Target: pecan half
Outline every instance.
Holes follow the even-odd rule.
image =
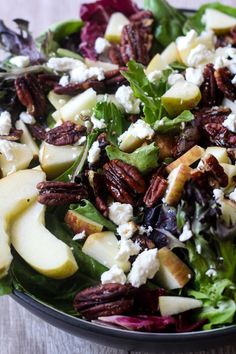
[[[46,131],[44,127],[37,123],[30,125],[28,125],[28,129],[29,128],[31,134],[35,139],[40,140],[44,140],[46,136]]]
[[[106,217],[108,216],[108,207],[106,199],[107,199],[107,191],[105,187],[104,189],[105,182],[104,175],[103,175],[99,173],[95,172],[93,178],[93,189],[95,197],[95,203],[99,211]]]
[[[46,131],[45,141],[50,144],[57,146],[68,145],[72,145],[76,143],[82,135],[86,132],[86,128],[84,126],[80,126],[72,122],[68,121],[61,125],[52,129],[47,132]]]
[[[0,135],[0,140],[15,141],[15,142],[20,140],[22,136],[23,132],[22,130],[15,129],[11,129],[10,133],[8,134],[10,135]]]
[[[201,106],[205,107],[209,107],[216,106],[220,104],[223,98],[223,94],[222,93],[218,88],[216,80],[214,74],[215,70],[213,64],[209,64],[205,66],[203,74],[204,80],[200,88],[200,89],[202,96],[201,103],[200,101]]]
[[[215,71],[214,75],[216,80],[217,85],[219,89],[224,95],[224,96],[233,101],[236,99],[236,87],[232,82],[233,76],[229,69],[226,67],[222,67],[224,68],[219,68],[219,69]]]
[[[38,201],[42,204],[49,206],[58,206],[72,203],[76,203],[83,199],[87,199],[87,190],[83,185],[75,183],[54,181],[47,181],[43,182],[40,182],[37,186],[38,191],[39,189],[39,194]]]
[[[112,160],[104,165],[103,169],[104,169],[105,180],[107,188],[112,195],[115,200],[122,203],[128,203],[132,205],[136,205],[136,199],[137,195],[145,193],[146,188],[144,179],[138,170],[134,167],[122,161],[118,160]]]
[[[202,159],[203,166],[202,170],[207,174],[210,185],[214,188],[225,187],[228,185],[228,175],[224,172],[224,168],[222,167],[214,155],[208,154],[207,156]]]
[[[53,74],[39,74],[37,78],[42,87],[44,87],[52,89],[57,85],[60,80],[60,76]]]
[[[92,320],[102,316],[109,316],[125,314],[125,313],[130,312],[133,306],[133,299],[122,299],[120,300],[114,301],[109,303],[105,303],[97,305],[95,305],[91,307],[86,309],[80,310],[80,313],[88,320]]]
[[[201,128],[205,125],[209,123],[218,123],[222,124],[227,117],[231,112],[231,110],[227,107],[214,107],[210,108],[202,108],[194,112],[195,120],[198,127]]]
[[[155,205],[163,196],[167,188],[168,184],[168,182],[163,178],[156,174],[152,177],[150,185],[144,196],[143,200],[147,207],[151,207]]]
[[[109,49],[108,54],[109,58],[112,63],[117,65],[120,66],[120,67],[125,65],[120,51],[120,47],[119,46],[114,44]]]
[[[236,145],[236,134],[234,134],[221,124],[217,123],[209,123],[204,126],[205,134],[208,138],[210,142],[218,146],[229,147],[230,149],[230,147],[234,148]]]
[[[200,139],[200,135],[199,130],[197,126],[190,124],[192,125],[186,126],[186,127],[176,139],[175,145],[174,145],[172,150],[172,154],[175,158],[180,156],[191,148],[198,143]]]
[[[54,92],[60,95],[65,95],[63,94],[70,95],[75,95],[86,90],[90,88],[92,88],[98,93],[104,93],[105,91],[105,87],[104,80],[102,81],[100,81],[96,79],[89,79],[82,83],[69,83],[68,85],[64,86],[59,85],[59,84],[54,86]]]
[[[16,91],[18,98],[22,105],[27,108],[27,112],[37,118],[42,118],[45,116],[47,108],[46,98],[42,89],[35,75],[28,73],[21,77],[18,77],[15,81],[15,85]]]
[[[236,46],[236,26],[230,30],[230,32],[224,35],[218,35],[216,41],[216,48],[221,47],[231,46],[234,47]]]

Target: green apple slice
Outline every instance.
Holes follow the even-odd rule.
[[[177,116],[179,114],[183,111],[192,109],[200,102],[201,98],[201,93],[197,85],[195,85],[186,81],[181,81],[172,86],[161,98],[162,103],[167,112],[173,117]]]
[[[54,107],[54,108],[58,110],[64,106],[71,98],[71,96],[67,95],[60,95],[56,94],[53,90],[51,90],[48,95],[48,99],[50,102]]]
[[[121,13],[120,12],[116,12],[111,15],[109,22],[106,29],[105,36],[104,36],[108,41],[118,43],[120,42],[121,34],[124,26],[130,23],[127,17]]]
[[[202,306],[202,301],[187,297],[175,296],[160,296],[159,299],[159,303],[160,311],[162,316],[168,316],[177,315],[177,314],[203,307]]]
[[[57,146],[53,145],[43,142],[40,148],[39,160],[42,168],[50,179],[56,178],[68,169],[82,153],[84,147],[80,146],[71,146],[73,145]]]
[[[63,279],[71,276],[78,270],[78,266],[76,262],[70,247],[60,240],[58,239],[44,226],[45,222],[45,206],[36,201],[14,220],[10,230],[11,236],[11,242],[15,249],[20,255],[29,265],[40,273],[48,277],[56,279]]]
[[[85,64],[89,67],[95,67],[100,68],[104,70],[104,72],[108,71],[117,70],[119,69],[119,67],[118,65],[107,62],[100,61],[96,61],[86,58],[85,59]]]
[[[208,8],[206,10],[203,18],[206,25],[206,28],[209,29],[213,30],[216,34],[224,34],[228,32],[229,32],[232,27],[236,26],[236,18],[228,15],[215,9]]]
[[[176,44],[175,42],[171,42],[160,55],[163,62],[167,64],[168,65],[174,62],[178,62],[181,61],[179,57],[179,56]]]
[[[21,143],[26,145],[29,147],[33,154],[33,157],[36,158],[39,156],[39,149],[37,145],[29,131],[26,125],[23,121],[19,120],[15,123],[16,129],[22,130],[23,132],[21,139]]]
[[[37,198],[38,194],[36,186],[37,184],[45,179],[45,175],[43,172],[35,170],[23,170],[19,171],[0,180],[0,278],[7,274],[12,258],[9,244],[10,244],[8,231],[11,220],[15,217],[30,205]]]
[[[213,155],[218,161],[220,163],[228,164],[229,162],[229,158],[227,153],[227,149],[223,147],[213,146],[212,147],[208,147],[205,151],[205,154],[203,155],[207,156],[209,154]],[[236,167],[235,169],[235,175],[236,173]],[[230,166],[232,166],[231,164]]]
[[[104,226],[84,216],[79,214],[78,212],[71,210],[70,210],[66,213],[65,217],[65,221],[68,226],[72,229],[75,234],[85,231],[86,235],[89,235],[94,233],[101,232]]]
[[[167,68],[168,66],[166,62],[163,59],[160,54],[156,54],[152,59],[148,65],[146,69],[146,73],[147,75],[154,71],[159,70],[161,71]]]

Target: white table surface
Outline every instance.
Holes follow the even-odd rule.
[[[99,354],[128,354],[126,351],[118,350],[88,342],[70,335],[51,326],[34,316],[17,304],[9,297],[4,297],[0,299],[0,354]],[[77,17],[79,10],[79,0],[9,0],[5,1],[1,0],[0,5],[0,17],[8,24],[15,18],[24,18],[30,20],[32,31],[37,34],[44,29],[51,23],[65,19]],[[171,3],[181,8],[192,8],[207,1],[201,0],[170,0]],[[218,351],[202,352],[200,354],[236,354],[236,343],[234,347],[218,348]],[[220,1],[225,4],[230,4],[236,6],[236,0]],[[192,351],[194,354],[194,347]]]

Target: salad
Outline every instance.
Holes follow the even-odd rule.
[[[34,39],[29,32],[29,23],[21,19],[14,20],[19,29],[15,32],[0,21],[0,44],[6,55],[1,63],[0,84],[0,295],[6,295],[17,289],[65,313],[98,323],[136,331],[157,332],[187,332],[225,327],[236,323],[236,9],[217,3],[206,4],[190,17],[172,7],[164,0],[144,0],[144,9],[140,9],[130,0],[100,0],[93,3],[81,5],[80,18],[53,25],[38,38]]]

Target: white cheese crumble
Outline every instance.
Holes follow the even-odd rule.
[[[132,221],[125,223],[118,226],[117,230],[116,230],[118,234],[121,238],[127,239],[131,238],[136,231],[137,229],[137,225]]]
[[[139,114],[140,112],[140,105],[141,101],[135,97],[131,88],[131,87],[123,85],[119,87],[115,94],[115,97],[119,104],[125,109],[126,113],[135,114]]]
[[[0,115],[0,135],[8,135],[10,132],[12,125],[11,120],[11,116],[9,112],[7,111],[3,111]]]
[[[17,66],[19,68],[23,68],[29,66],[30,62],[30,60],[28,56],[14,56],[16,57],[12,57],[9,61],[11,64]]]
[[[213,268],[211,268],[207,270],[205,274],[209,277],[216,277],[217,275],[217,271]]]
[[[115,258],[117,261],[124,262],[128,261],[131,256],[138,255],[141,250],[141,248],[138,242],[134,242],[130,239],[124,239],[122,238],[120,242],[119,240],[119,251]]]
[[[97,141],[95,141],[92,145],[89,151],[88,156],[88,162],[90,163],[94,163],[98,161],[100,157],[100,154],[101,150],[99,146],[99,142]]]
[[[8,161],[12,161],[14,158],[12,147],[12,143],[10,141],[4,140],[0,140],[0,154],[2,154],[5,158]]]
[[[159,269],[160,265],[157,255],[158,252],[157,249],[152,249],[150,250],[146,250],[139,254],[133,264],[130,272],[128,276],[128,282],[132,284],[131,285],[135,287],[139,287],[144,284],[146,283],[147,279],[152,279],[155,275]]]
[[[224,198],[224,194],[222,190],[220,189],[214,189],[213,192],[214,199],[217,201],[215,202],[219,202],[223,200]]]
[[[101,54],[107,52],[107,51],[111,45],[110,46],[109,40],[108,42],[105,38],[101,37],[98,37],[95,42],[95,50],[97,54]]]
[[[236,189],[235,187],[234,191],[229,194],[229,199],[234,202],[236,203]]]
[[[198,44],[196,47],[191,50],[187,58],[187,62],[190,67],[196,67],[203,64],[206,60],[206,58],[208,58],[212,56],[213,54],[213,52],[208,49],[205,44]]]
[[[154,131],[148,123],[141,119],[138,119],[136,122],[131,124],[127,131],[126,131],[121,135],[119,136],[118,141],[120,145],[122,142],[126,137],[132,135],[130,136],[136,137],[140,139],[151,139],[153,136],[155,132]]]
[[[91,121],[93,125],[93,128],[96,129],[96,128],[98,129],[102,129],[106,128],[106,124],[104,119],[98,119],[93,115],[92,114]]]
[[[82,240],[86,237],[86,234],[84,230],[83,231],[75,235],[74,236],[72,239],[73,241]]]
[[[69,85],[69,76],[68,75],[64,75],[60,78],[59,85],[60,85],[64,87],[68,85]]]
[[[19,117],[21,121],[25,123],[26,124],[31,124],[31,125],[36,123],[36,121],[34,117],[28,113],[26,112],[21,112]]]
[[[116,265],[113,265],[108,271],[104,272],[101,276],[101,282],[102,284],[115,283],[123,284],[123,286],[126,282],[126,276],[123,270]]]
[[[75,83],[82,83],[91,78],[95,78],[100,81],[105,79],[104,70],[101,68],[96,67],[92,67],[88,68],[84,64],[82,65],[77,67],[70,71],[70,82]]]
[[[203,74],[203,68],[201,67],[197,68],[187,68],[185,74],[186,81],[194,84],[198,86],[202,86],[200,85],[202,84],[204,79]]]
[[[168,78],[168,84],[171,86],[175,85],[177,82],[184,81],[184,79],[183,75],[175,72],[174,72],[170,74]]]
[[[188,48],[198,36],[197,32],[196,31],[192,29],[185,35],[187,36],[181,36],[177,38],[176,43],[177,46],[179,50],[184,50]]]
[[[73,145],[78,146],[83,145],[86,141],[87,140],[86,136],[81,136],[83,137],[79,137],[81,138]]]
[[[153,83],[155,83],[159,81],[161,79],[162,75],[162,71],[160,70],[154,70],[154,71],[148,74],[147,76],[149,81]]]
[[[48,62],[47,61],[47,66],[51,69],[60,72],[67,72],[74,69],[75,68],[81,66],[86,66],[79,60],[78,60],[71,58],[65,57],[61,58],[57,58],[53,57],[55,58],[50,58]]]
[[[199,244],[197,245],[196,246],[196,250],[198,254],[201,254],[202,250],[202,246]]]
[[[235,113],[231,113],[231,115],[230,113],[224,122],[223,121],[223,126],[227,128],[230,131],[234,133],[236,133],[236,115]]]
[[[121,225],[130,221],[133,217],[133,209],[132,205],[123,203],[115,202],[109,206],[109,219],[115,223],[117,225]]]
[[[187,221],[183,227],[183,229],[181,235],[179,237],[179,241],[184,242],[190,239],[193,235],[192,231],[191,231],[189,223]]]
[[[139,234],[141,235],[146,234],[148,236],[152,233],[153,229],[152,226],[144,227],[146,226],[142,225],[140,226],[139,227]]]

